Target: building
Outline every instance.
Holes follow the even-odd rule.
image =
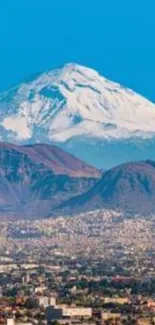
[[[64,308],[63,311],[63,316],[66,317],[76,317],[91,318],[92,316],[92,308],[79,308],[81,307],[77,308],[76,307],[74,308]]]
[[[101,313],[101,318],[103,321],[112,320],[119,320],[121,318],[121,314],[119,313],[104,312]]]
[[[45,308],[49,306],[56,306],[56,301],[55,297],[41,296],[37,298],[40,306],[43,306]]]
[[[44,293],[47,289],[47,287],[43,286],[40,286],[36,287],[34,291],[35,291],[36,294],[44,294]]]
[[[127,297],[104,297],[104,303],[106,304],[110,303],[123,305],[124,304],[128,304],[130,303],[130,299]]]
[[[16,325],[14,318],[8,318],[7,321],[7,325]],[[32,325],[32,323],[30,323],[18,322],[18,325]]]
[[[23,284],[28,284],[30,281],[30,275],[31,274],[27,273],[23,275],[22,280]]]
[[[63,307],[59,306],[55,307],[51,306],[48,306],[45,313],[47,321],[49,322],[53,320],[61,319],[66,318],[86,318],[88,319],[92,317],[92,308],[75,308],[77,307],[71,308]]]

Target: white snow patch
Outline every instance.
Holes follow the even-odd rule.
[[[129,89],[125,88],[118,84],[110,81],[99,75],[96,71],[74,64],[68,64],[62,68],[48,72],[38,76],[33,80],[23,83],[18,86],[18,91],[13,94],[11,101],[7,101],[7,93],[0,95],[0,123],[6,130],[6,137],[8,129],[15,132],[15,139],[22,140],[28,140],[32,137],[37,138],[38,130],[44,130],[45,134],[49,140],[64,142],[74,137],[81,136],[88,136],[102,139],[115,138],[129,138],[135,135],[144,138],[149,138],[155,135],[155,105],[136,93]],[[5,106],[6,116],[4,114],[4,108]],[[10,91],[7,92],[9,97]]]
[[[12,131],[16,133],[17,140],[18,139],[23,140],[31,138],[32,133],[29,127],[28,127],[26,118],[21,116],[21,117],[16,116],[12,116],[7,118],[1,123],[6,130]]]

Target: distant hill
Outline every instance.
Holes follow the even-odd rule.
[[[62,150],[54,146],[46,145],[42,144],[26,146],[19,146],[6,143],[0,143],[0,217],[10,218],[14,219],[19,218],[31,218],[47,216],[49,213],[52,214],[54,207],[66,200],[78,194],[80,194],[86,191],[92,186],[100,176],[100,172],[96,169],[75,158],[71,155],[66,153]]]
[[[127,213],[146,213],[155,212],[155,162],[150,160],[123,164],[104,172],[101,177],[101,172],[95,168],[90,166],[55,146],[43,144],[20,146],[7,143],[0,143],[0,218],[16,220],[24,218],[29,220],[59,215],[73,215],[77,213],[82,212],[99,209],[106,209],[121,210]]]
[[[70,212],[77,211],[87,211],[100,208],[110,208],[122,210],[127,212],[140,213],[146,213],[151,211],[155,211],[155,162],[151,161],[147,161],[145,162],[127,163],[116,167],[104,173],[102,178],[94,185],[94,187],[84,194],[74,198],[65,203],[63,207],[65,211]]]

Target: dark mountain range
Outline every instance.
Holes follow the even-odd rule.
[[[99,171],[77,159],[71,155],[66,153],[62,150],[54,146],[46,145],[20,146],[4,143],[0,143],[0,217],[11,218],[29,218],[47,216],[48,214],[52,214],[54,208],[59,205],[64,201],[74,196],[85,192],[92,187],[100,175]]]
[[[142,162],[136,162],[123,164],[111,169],[104,173],[102,177],[99,171],[60,149],[55,146],[41,144],[22,146],[14,145],[6,143],[0,143],[0,218],[11,219],[20,219],[25,218],[32,219],[58,215],[72,214],[84,211],[88,211],[102,208],[117,209],[132,213],[149,213],[155,210],[155,162],[150,160]]]
[[[96,209],[101,208],[111,208],[123,210],[127,212],[146,213],[151,211],[155,211],[155,162],[151,161],[145,161],[147,162],[131,163],[124,164],[116,167],[106,172],[103,176],[94,186],[94,187],[84,194],[74,198],[65,203],[63,207],[65,211],[69,212],[78,211],[87,211]]]
[[[5,165],[4,164],[8,153],[9,159],[13,156],[9,155],[12,153],[13,155],[18,154],[21,156],[23,155],[27,156],[30,160],[36,164],[41,163],[46,167],[51,170],[53,174],[58,175],[67,175],[73,177],[100,177],[100,172],[95,168],[89,165],[70,154],[59,148],[53,145],[43,144],[39,144],[22,146],[6,143],[2,142],[4,143],[0,143],[0,154],[1,164]]]

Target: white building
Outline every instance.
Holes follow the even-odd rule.
[[[13,318],[9,318],[8,320],[7,318],[7,325],[16,325],[15,320]],[[18,322],[18,325],[32,325],[32,323],[30,323]]]
[[[46,318],[48,322],[52,321],[53,320],[67,318],[87,318],[91,318],[92,316],[92,308],[79,308],[73,307],[75,308],[60,307],[62,306],[56,307],[48,306],[46,309]]]
[[[7,318],[7,325],[14,325],[15,323],[13,318],[9,318],[8,320]]]
[[[34,293],[40,294],[44,294],[44,293],[47,289],[47,287],[45,286],[39,286],[37,287],[36,287],[34,291],[36,292]]]
[[[92,308],[79,308],[81,307],[77,308],[76,307],[74,308],[64,308],[63,311],[63,316],[70,317],[82,317],[91,318],[92,316]]]
[[[39,302],[39,305],[44,307],[45,308],[49,306],[56,306],[56,301],[55,297],[41,296],[37,298]]]
[[[116,313],[106,312],[102,312],[101,316],[102,320],[106,321],[107,320],[113,320],[120,319],[121,315],[120,313]]]

